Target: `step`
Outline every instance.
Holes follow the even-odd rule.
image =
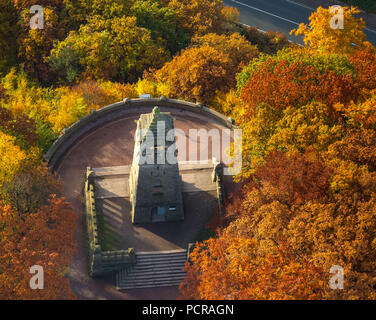
[[[140,275],[132,277],[133,276],[128,276],[123,278],[119,278],[120,282],[128,282],[151,281],[175,279],[185,278],[186,274],[185,272],[177,272],[175,273],[168,273],[160,274],[154,275],[156,274],[150,274]]]
[[[156,274],[169,274],[179,272],[186,272],[182,269],[184,268],[175,267],[177,268],[171,268],[167,269],[167,268],[160,269],[156,268],[144,269],[135,269],[130,272],[127,274],[122,274],[123,276],[128,277],[137,276],[135,275],[151,274],[155,273]]]
[[[184,266],[186,260],[161,260],[153,261],[149,260],[147,261],[139,261],[134,265],[137,266],[146,266],[150,265],[161,266],[175,265],[180,264]]]
[[[185,249],[181,249],[181,248],[179,249],[164,250],[158,251],[138,251],[137,250],[136,255],[143,255],[147,254],[154,255],[165,254],[182,253],[187,252],[187,250]]]
[[[168,267],[160,268],[153,266],[139,268],[135,268],[129,271],[128,274],[129,275],[131,274],[144,272],[144,273],[148,272],[159,271],[166,271],[170,272],[175,271],[179,271],[183,270],[184,266],[179,265],[179,266]],[[123,273],[126,274],[128,273]]]
[[[172,274],[148,275],[136,277],[126,277],[122,279],[120,279],[120,282],[127,282],[131,283],[136,282],[155,281],[160,281],[178,279],[183,279],[185,278],[187,274],[185,273],[174,273],[176,274]]]
[[[143,257],[148,256],[146,257],[164,256],[169,256],[178,255],[178,256],[187,254],[187,252],[186,250],[182,251],[178,250],[180,251],[170,251],[144,252],[140,252],[136,253],[136,257]]]
[[[181,282],[173,282],[169,283],[163,283],[155,285],[156,284],[152,284],[133,286],[127,286],[123,285],[117,286],[117,289],[120,290],[139,289],[146,288],[163,287],[179,286]]]
[[[121,290],[136,288],[142,288],[168,286],[178,286],[185,278],[187,273],[183,269],[187,260],[187,250],[181,249],[164,251],[140,252],[136,253],[136,264],[127,270],[123,269],[116,273],[116,284],[118,289]]]
[[[149,260],[145,261],[139,261],[135,264],[135,268],[136,266],[140,267],[153,265],[154,266],[158,266],[162,267],[164,266],[166,267],[170,265],[179,265],[177,264],[184,266],[186,260],[179,260],[175,259],[177,260],[161,260],[153,261]]]
[[[177,257],[182,258],[187,256],[187,254],[185,253],[175,253],[173,254],[164,254],[152,255],[150,254],[146,255],[142,255],[136,254],[136,258],[139,259],[149,259],[164,258],[168,258]]]
[[[128,276],[121,279],[124,279],[126,281],[133,279],[140,279],[155,278],[164,277],[181,276],[185,277],[186,276],[186,272],[180,271],[177,271],[173,272],[154,272],[146,273],[134,274],[128,275]]]
[[[140,266],[129,271],[128,274],[135,272],[133,271],[146,272],[154,270],[182,270],[184,267],[185,266],[181,264],[177,264],[175,265],[168,265],[160,267],[158,266],[153,265],[147,266]]]
[[[173,255],[162,255],[156,256],[158,255],[152,256],[137,256],[136,254],[136,258],[137,260],[154,259],[162,259],[177,258],[184,259],[186,258],[186,254],[178,254],[180,255],[175,254]]]
[[[182,255],[164,255],[156,256],[158,255],[152,256],[136,256],[137,261],[149,260],[160,259],[186,259],[186,254]]]
[[[168,285],[179,285],[185,278],[185,276],[182,276],[178,277],[169,278],[153,279],[148,279],[133,281],[118,281],[117,283],[117,287],[125,289],[126,288],[147,287],[154,287]]]
[[[163,259],[167,260],[170,259],[175,259],[186,260],[186,255],[171,255],[167,256],[146,256],[140,257],[136,256],[136,261],[144,261],[148,260],[153,261],[158,260],[156,261]]]
[[[139,279],[131,281],[120,281],[119,284],[128,285],[143,285],[152,283],[153,284],[170,282],[175,281],[181,281],[186,278],[184,277],[186,276],[175,276],[173,277],[162,278],[154,279]]]
[[[146,272],[156,270],[181,270],[183,269],[185,265],[183,264],[174,264],[176,265],[172,265],[154,266],[156,265],[140,266],[136,267],[133,269],[129,271],[129,274],[136,271],[141,272]]]
[[[170,260],[182,260],[180,261],[186,260],[186,256],[185,255],[177,256],[173,255],[175,256],[163,256],[157,257],[159,256],[151,257],[136,257],[136,261],[138,262],[151,261]]]
[[[157,281],[168,280],[185,278],[186,277],[186,273],[172,273],[171,274],[167,274],[151,275],[153,274],[141,276],[142,275],[140,275],[136,277],[125,277],[120,279],[120,282],[136,282],[153,281]]]
[[[170,281],[172,282],[156,283],[148,283],[136,285],[123,284],[119,284],[117,287],[118,289],[123,290],[127,289],[144,288],[162,287],[165,286],[178,286],[180,285],[182,281]]]

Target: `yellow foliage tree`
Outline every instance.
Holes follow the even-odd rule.
[[[144,94],[150,94],[151,97],[157,97],[158,95],[158,90],[157,83],[153,81],[151,81],[147,79],[141,79],[136,83],[135,87],[136,93],[137,91],[138,96],[140,96]]]
[[[193,34],[198,34],[200,35],[211,32],[217,32],[221,30],[223,22],[224,21],[234,15],[234,13],[229,14],[228,10],[223,11],[224,5],[222,0],[171,0],[168,5],[172,9],[177,13],[183,26]]]
[[[27,155],[25,151],[24,151],[18,146],[14,144],[15,138],[0,131],[0,187],[5,183],[11,181],[16,173],[20,170],[27,159]]]
[[[240,72],[252,59],[256,58],[259,54],[257,47],[253,45],[243,36],[238,33],[234,33],[230,35],[219,35],[214,33],[210,33],[203,36],[197,36],[192,39],[192,44],[199,46],[209,46],[217,50],[217,51],[228,55],[232,63],[231,69],[232,67],[236,73]]]
[[[54,106],[47,120],[53,125],[54,132],[59,133],[63,129],[69,126],[81,118],[88,113],[88,109],[83,98],[76,92],[71,92],[69,88],[63,87],[59,88],[57,93],[60,94],[60,98],[57,102],[56,100]]]
[[[230,90],[230,91],[226,93],[224,92],[218,91],[217,90],[216,95],[211,104],[211,108],[212,107],[217,111],[226,115],[226,116],[239,117],[244,111],[244,104],[240,98],[236,96],[235,92],[234,90]]]
[[[365,23],[363,19],[354,17],[359,13],[359,9],[352,7],[343,7],[343,29],[340,21],[342,12],[336,11],[334,7],[326,8],[318,7],[316,12],[313,12],[309,18],[310,22],[309,25],[301,23],[298,28],[291,31],[290,34],[303,35],[305,44],[313,48],[318,49],[330,53],[347,53],[356,50],[354,44],[359,47],[364,45],[365,35],[363,31],[365,27]]]

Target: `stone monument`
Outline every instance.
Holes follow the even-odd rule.
[[[160,112],[158,107],[154,107],[152,113],[142,114],[137,122],[136,137],[135,141],[133,161],[130,169],[129,178],[129,189],[131,208],[131,215],[132,223],[147,223],[152,222],[175,221],[184,220],[184,215],[181,184],[181,179],[178,166],[176,145],[174,131],[174,121],[170,114],[166,112]]]

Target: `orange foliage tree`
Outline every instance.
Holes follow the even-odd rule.
[[[342,75],[330,70],[323,72],[312,66],[303,64],[297,61],[290,63],[286,61],[275,62],[268,58],[260,67],[249,79],[247,84],[242,88],[241,97],[243,101],[253,107],[263,102],[267,103],[274,108],[284,108],[290,106],[296,106],[303,105],[312,101],[322,102],[331,105],[338,102],[348,103],[352,100],[357,98],[358,93],[356,84],[351,74],[346,74]]]
[[[273,249],[264,255],[259,254],[262,241],[254,238],[249,238],[249,228],[246,218],[236,220],[217,238],[208,240],[198,245],[191,255],[192,266],[186,265],[187,277],[180,286],[180,290],[184,299],[210,300],[215,299],[225,300],[306,299],[321,299],[328,296],[328,287],[325,274],[321,268],[315,266],[309,259],[302,258],[291,249],[286,242],[273,243]]]
[[[187,49],[177,56],[170,62],[166,63],[163,68],[156,72],[156,80],[169,86],[170,97],[180,97],[187,100],[195,99],[201,102],[208,102],[213,96],[216,89],[227,91],[235,84],[234,74],[235,70],[232,68],[232,64],[228,55],[220,52],[208,46]]]
[[[265,164],[259,167],[255,174],[257,181],[244,185],[242,197],[235,198],[226,208],[227,220],[232,221],[217,237],[199,245],[192,255],[192,265],[187,267],[188,275],[181,288],[184,298],[206,299],[376,299],[374,287],[376,283],[375,263],[376,255],[375,237],[376,223],[374,216],[376,205],[376,181],[373,169],[375,164],[374,149],[366,146],[374,142],[375,132],[352,133],[342,141],[335,142],[322,159],[309,150],[303,155],[298,154],[290,156],[282,152],[273,152],[265,160]],[[334,264],[344,267],[344,290],[332,290],[328,288],[330,276],[329,270]]]
[[[37,212],[22,214],[12,210],[10,206],[0,207],[0,278],[0,299],[70,299],[75,298],[69,286],[69,281],[65,276],[67,269],[71,262],[75,249],[73,234],[75,227],[75,214],[67,202],[63,199],[52,196],[49,204],[41,207]],[[31,289],[29,283],[32,276],[29,269],[36,264],[44,268],[44,290]]]
[[[366,47],[368,48],[361,49],[354,52],[349,55],[349,60],[353,65],[355,69],[356,73],[356,81],[357,85],[361,88],[370,89],[376,89],[376,49],[373,47]]]

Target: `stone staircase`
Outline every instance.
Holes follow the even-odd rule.
[[[182,270],[185,264],[187,256],[187,250],[181,250],[146,252],[136,252],[136,259],[137,263],[130,269],[123,269],[116,273],[116,286],[118,290],[123,290],[127,289],[156,287],[169,286],[177,286],[185,277],[187,273]]]

